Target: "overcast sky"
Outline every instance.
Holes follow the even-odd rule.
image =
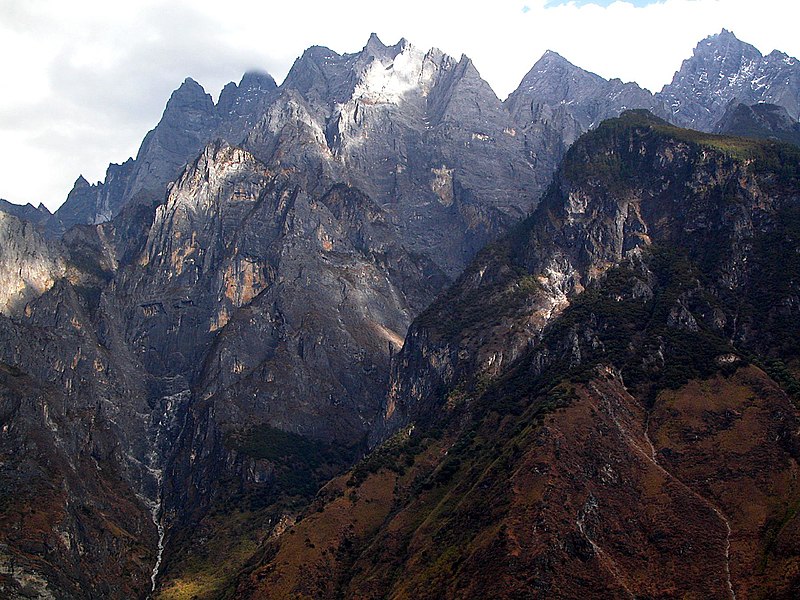
[[[52,210],[62,203],[79,173],[92,182],[103,179],[108,162],[121,162],[135,155],[142,138],[158,121],[171,91],[190,75],[216,98],[223,85],[250,69],[267,70],[280,84],[295,58],[309,45],[325,45],[340,53],[359,51],[373,30],[388,45],[403,37],[424,50],[433,45],[454,56],[468,55],[499,96],[504,99],[546,49],[554,49],[576,65],[604,76],[633,80],[655,92],[662,88],[699,41],[725,27],[766,54],[776,48],[800,57],[797,0],[493,0],[489,1],[447,0],[339,0],[227,0],[0,0],[0,196],[16,203],[44,203]]]

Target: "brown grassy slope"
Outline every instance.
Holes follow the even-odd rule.
[[[798,414],[787,398],[761,370],[746,366],[728,377],[720,375],[659,395],[649,417],[640,401],[628,393],[615,371],[602,368],[590,382],[576,386],[570,405],[545,416],[489,419],[472,437],[470,454],[456,447],[463,460],[448,480],[440,475],[452,461],[453,438],[428,439],[413,465],[400,475],[384,467],[353,487],[340,478],[326,490],[332,495],[271,544],[262,565],[241,581],[236,596],[267,598],[467,598],[482,597],[601,598],[634,596],[654,598],[729,598],[728,575],[738,598],[773,597],[790,593],[798,559],[791,547],[800,541],[794,514],[800,494],[796,488]],[[731,525],[729,563],[727,522]]]

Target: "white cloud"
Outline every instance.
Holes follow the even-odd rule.
[[[800,56],[800,41],[795,32],[794,0],[760,0],[756,8],[752,0],[666,0],[640,9],[620,0],[608,6],[568,4],[546,8],[546,0],[497,0],[488,3],[418,0],[390,3],[361,0],[336,2],[317,0],[274,3],[254,0],[221,3],[216,0],[139,0],[127,3],[108,0],[0,0],[0,82],[0,197],[19,202],[44,202],[52,209],[62,202],[78,173],[92,181],[102,179],[108,161],[120,162],[136,152],[144,133],[157,123],[169,94],[187,75],[196,79],[215,97],[226,82],[238,79],[247,68],[267,69],[280,83],[296,57],[311,44],[327,45],[340,53],[358,51],[373,30],[388,44],[405,37],[421,48],[436,46],[457,57],[466,52],[501,98],[507,96],[546,49],[556,50],[575,64],[604,76],[633,80],[655,91],[668,81],[699,40],[725,27],[766,53],[775,48]]]

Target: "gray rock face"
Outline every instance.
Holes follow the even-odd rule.
[[[632,111],[604,124],[572,146],[554,178],[553,184],[533,214],[510,234],[480,254],[456,283],[415,320],[394,363],[382,434],[440,411],[449,391],[496,378],[524,354],[537,357],[530,367],[531,379],[554,362],[552,349],[537,349],[546,329],[582,292],[614,266],[624,263],[633,268],[649,248],[669,245],[680,249],[705,268],[713,263],[712,287],[718,295],[734,289],[736,295],[761,276],[747,258],[758,237],[773,229],[783,208],[795,210],[796,182],[785,186],[775,185],[769,174],[762,179],[753,173],[745,160],[733,161],[721,151],[708,149],[693,141],[694,132],[680,130],[644,111]],[[567,365],[581,364],[581,353],[592,347],[593,339],[570,339],[570,328],[565,326],[559,361],[572,353]],[[668,326],[694,331],[698,325],[680,298],[666,318]],[[740,324],[724,334],[744,344],[754,343],[747,332],[756,326]],[[720,331],[735,319],[716,321],[706,307],[704,315]],[[784,155],[773,164],[791,159],[792,151],[780,148]],[[794,305],[787,297],[775,310]],[[646,296],[653,291],[645,288],[632,292]],[[728,202],[718,202],[725,189]],[[608,156],[618,157],[618,163],[608,162]],[[585,320],[593,327],[591,314]]]
[[[194,157],[211,138],[219,123],[213,101],[193,79],[188,79],[172,94],[159,124],[145,136],[135,160],[131,159],[122,164],[109,164],[104,182],[90,185],[81,175],[66,200],[47,224],[48,232],[58,237],[77,224],[97,224],[107,222],[121,211],[123,207],[133,201],[146,205],[161,202],[165,193],[167,184],[177,176],[188,161]]]
[[[226,85],[220,94],[216,109],[221,123],[215,135],[234,144],[240,144],[249,131],[253,128],[260,116],[265,112],[266,108],[276,95],[277,86],[273,78],[266,73],[252,71],[244,74],[238,86],[232,82]]]
[[[577,67],[556,53],[548,50],[525,76],[519,86],[508,98],[504,104],[519,123],[533,121],[543,105],[552,109],[561,106],[576,121],[580,131],[566,130],[565,143],[568,147],[580,134],[594,128],[603,120],[617,116],[624,110],[642,108],[661,113],[661,107],[650,92],[641,88],[635,83],[624,83],[618,79],[607,80]]]
[[[607,80],[573,65],[554,52],[547,51],[504,103],[519,128],[528,133],[531,153],[546,160],[554,154],[557,162],[569,146],[580,134],[597,126],[602,120],[618,116],[623,110],[644,108],[680,126],[712,132],[733,100],[749,105],[766,102],[781,106],[796,120],[800,112],[800,65],[797,60],[776,50],[765,57],[754,47],[739,40],[728,30],[699,42],[692,57],[684,61],[670,84],[654,95],[633,83],[624,83],[617,79]]]
[[[221,94],[217,107],[197,82],[189,78],[172,94],[160,122],[144,139],[138,153],[130,178],[118,202],[119,207],[125,206],[134,201],[144,205],[162,202],[166,193],[166,185],[177,178],[184,167],[192,161],[212,139],[219,137],[238,144],[277,90],[274,80],[268,74],[246,73],[238,86],[232,83],[227,85]]]
[[[765,57],[754,47],[737,39],[731,32],[723,29],[721,33],[711,36],[699,43],[690,59],[685,60],[669,85],[665,86],[658,96],[666,104],[671,115],[670,120],[682,126],[711,132],[733,99],[748,105],[765,102],[783,106],[792,118],[797,119],[800,115],[800,62],[776,50]]]
[[[458,62],[435,49],[423,53],[404,40],[389,48],[373,35],[361,52],[344,56],[322,47],[310,48],[294,65],[281,89],[282,94],[245,142],[245,146],[266,163],[297,170],[310,190],[323,193],[330,181],[346,181],[368,195],[387,212],[392,223],[403,230],[402,235],[412,251],[429,255],[447,274],[455,275],[480,246],[532,208],[541,186],[500,102],[465,56]]]
[[[0,560],[10,568],[6,591],[12,597],[25,597],[27,584],[33,581],[43,597],[78,597],[143,598],[156,557],[157,529],[153,522],[158,502],[162,463],[169,454],[160,444],[154,424],[168,420],[158,385],[146,376],[115,330],[118,314],[98,296],[98,290],[60,280],[40,297],[30,302],[22,316],[12,319],[0,316],[0,420],[3,424],[0,446],[4,455],[17,457],[0,465],[3,512],[3,543]]]
[[[139,196],[161,200],[165,184],[175,178],[186,163],[202,149],[218,126],[219,122],[212,99],[197,82],[188,77],[184,82],[172,95],[166,106],[162,119],[157,126],[145,136],[136,158],[136,167],[126,190],[128,201]]]
[[[84,223],[92,223],[97,215],[98,199],[103,183],[91,184],[81,175],[75,182],[72,189],[69,193],[65,202],[56,212],[53,219],[48,225],[48,229],[58,233],[62,233],[75,224]]]
[[[225,87],[216,106],[211,98],[197,82],[188,77],[173,93],[157,126],[145,136],[135,160],[131,159],[120,165],[110,163],[103,181],[91,186],[80,176],[65,202],[47,223],[48,233],[59,236],[75,225],[105,223],[119,214],[124,207],[132,203],[148,206],[159,204],[165,196],[167,185],[178,177],[183,168],[194,159],[206,144],[217,136],[237,144],[244,138],[275,93],[277,86],[269,74],[251,72],[244,75],[239,85],[231,83]]]
[[[634,83],[624,83],[618,79],[608,80],[575,66],[555,52],[547,51],[525,76],[519,86],[503,103],[513,120],[515,129],[524,141],[526,150],[538,173],[549,179],[568,148],[579,136],[595,127],[603,120],[617,116],[626,109],[646,108],[657,114],[664,114],[664,107],[651,93]]]
[[[49,242],[33,224],[7,213],[0,211],[0,313],[7,315],[19,313],[27,303],[49,289],[66,274],[66,265],[56,245]]]
[[[407,326],[447,280],[432,260],[409,252],[387,213],[366,195],[345,183],[333,184],[322,196],[308,192],[298,173],[270,168],[246,150],[219,141],[210,144],[172,187],[166,202],[158,208],[139,259],[121,269],[102,296],[116,308],[124,342],[147,374],[162,382],[184,377],[191,388],[186,424],[181,434],[169,438],[179,450],[170,466],[165,505],[173,531],[183,534],[191,519],[216,496],[230,492],[220,487],[223,479],[249,473],[225,441],[228,435],[261,423],[314,438],[350,445],[361,439],[376,417],[387,379],[391,355],[399,350]],[[257,482],[267,490],[271,480]]]
[[[28,203],[24,205],[15,204],[4,199],[0,199],[0,211],[17,217],[23,219],[36,225],[41,225],[50,219],[52,215],[45,205],[40,203],[38,207],[34,207],[32,204]]]
[[[733,101],[715,127],[715,132],[723,134],[779,140],[800,146],[800,123],[791,117],[785,108],[774,104],[762,103],[750,106]]]
[[[73,486],[89,512],[117,502],[109,523],[67,507],[60,495],[52,501],[53,524],[65,510],[76,545],[91,527],[132,531],[124,551],[133,557],[118,598],[147,594],[150,580],[180,575],[180,554],[208,550],[222,521],[209,517],[214,501],[226,511],[231,497],[274,498],[277,482],[271,474],[281,458],[254,458],[234,442],[254,428],[266,426],[314,439],[362,449],[380,414],[394,358],[412,321],[489,240],[495,239],[533,209],[561,154],[582,131],[630,106],[658,107],[658,101],[635,85],[602,80],[549,53],[503,105],[467,58],[454,59],[437,50],[420,51],[404,40],[388,47],[373,35],[361,52],[342,55],[318,46],[303,53],[279,89],[268,75],[249,73],[223,90],[218,105],[191,79],[172,95],[159,125],[147,135],[135,160],[109,167],[105,182],[93,186],[81,178],[50,228],[62,236],[60,246],[45,242],[34,228],[0,212],[13,243],[2,247],[5,272],[18,281],[22,262],[39,255],[28,292],[14,289],[5,301],[15,319],[0,319],[1,363],[30,381],[5,380],[5,413],[15,429],[7,448],[30,436],[51,436],[46,451],[8,476],[12,486],[34,473],[44,487]],[[653,223],[636,211],[643,201],[594,205],[587,215],[581,189],[564,189],[569,198],[569,214],[539,213],[554,218],[523,266],[535,265],[549,294],[529,311],[528,333],[560,309],[567,297],[615,260],[634,251]],[[419,398],[460,370],[507,362],[524,350],[526,337],[498,337],[468,364],[457,357],[467,347],[424,339],[424,328],[416,328],[409,337],[402,364],[419,368],[419,384],[395,374],[395,393]],[[60,549],[43,578],[72,596],[77,581],[96,596],[113,595],[101,582],[74,576],[87,560],[107,564],[115,536],[109,532],[108,543],[83,559]],[[503,280],[509,266],[488,261],[458,284],[476,308],[489,282]],[[16,537],[9,552],[26,573],[42,572]],[[65,462],[81,456],[66,476],[45,469],[48,460]],[[434,314],[445,325],[449,318],[445,299]],[[55,432],[45,415],[58,413]]]
[[[122,164],[109,164],[104,182],[90,184],[81,175],[76,181],[66,200],[46,223],[46,231],[53,236],[58,237],[75,225],[84,224],[97,224],[109,221],[114,216],[118,213],[125,201],[125,193],[135,168],[135,162],[132,158]]]

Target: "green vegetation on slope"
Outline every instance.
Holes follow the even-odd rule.
[[[284,499],[297,498],[301,504],[314,496],[322,484],[352,463],[358,455],[359,447],[346,447],[313,439],[305,436],[281,430],[266,424],[262,424],[251,428],[244,432],[232,433],[227,440],[229,446],[255,459],[266,460],[274,465],[274,489],[279,490]],[[256,495],[250,499],[256,509],[277,499],[268,495]]]
[[[777,141],[713,134],[674,126],[644,110],[631,110],[624,113],[617,119],[610,119],[601,123],[596,130],[578,140],[565,161],[565,169],[568,175],[585,177],[600,174],[617,178],[621,182],[638,173],[635,169],[636,163],[628,157],[622,157],[618,154],[599,153],[586,162],[581,146],[604,144],[630,135],[631,129],[650,130],[650,135],[664,139],[673,139],[702,148],[720,152],[734,160],[747,162],[754,173],[769,174],[775,177],[780,185],[788,185],[795,189],[800,188],[800,148],[791,144]]]

